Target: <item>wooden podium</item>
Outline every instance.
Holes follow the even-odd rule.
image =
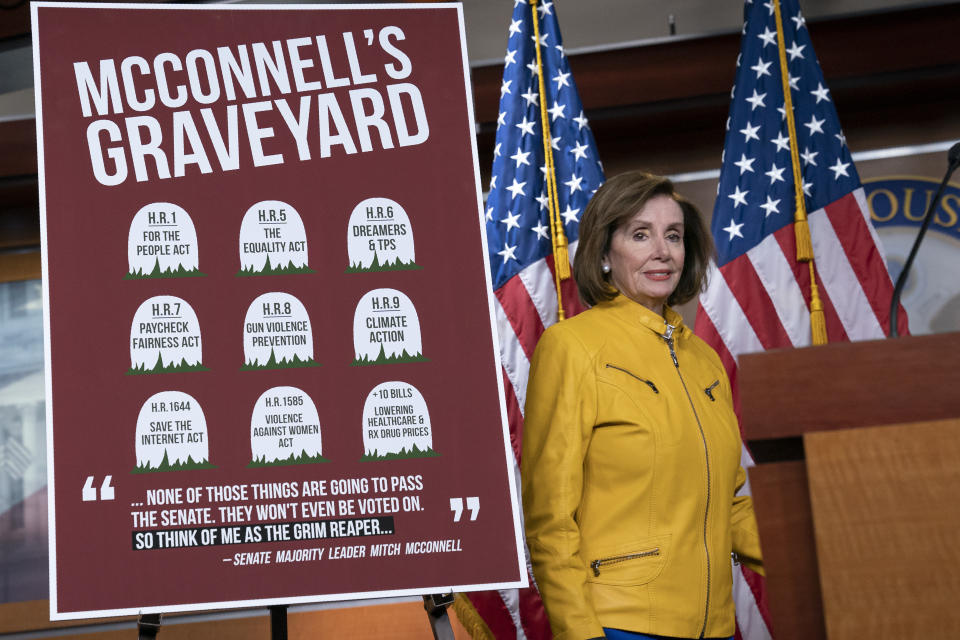
[[[766,566],[768,601],[775,639],[960,638],[960,332],[767,352],[741,356],[739,366],[742,432],[759,463],[749,473]]]

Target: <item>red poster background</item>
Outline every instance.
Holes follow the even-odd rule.
[[[163,8],[41,5],[34,8],[41,132],[41,171],[48,316],[48,382],[51,448],[51,599],[54,618],[146,610],[169,611],[270,602],[289,602],[429,591],[441,586],[514,586],[523,580],[509,476],[479,215],[475,156],[458,9],[450,6],[357,9]],[[429,140],[414,147],[379,149],[350,156],[336,145],[330,157],[299,161],[293,140],[276,110],[260,115],[261,126],[274,126],[275,137],[264,140],[264,153],[283,153],[283,164],[254,168],[240,123],[240,170],[223,172],[207,136],[201,135],[214,170],[206,175],[190,164],[183,178],[158,179],[149,159],[150,181],[136,182],[132,174],[119,186],[103,186],[95,180],[85,134],[91,119],[82,115],[72,63],[87,60],[96,75],[99,61],[137,55],[149,60],[166,51],[184,59],[188,51],[326,34],[337,76],[349,76],[340,33],[353,31],[364,72],[377,72],[376,90],[395,82],[409,82],[420,88],[430,129]],[[131,549],[132,503],[143,502],[147,489],[402,475],[423,475],[422,512],[394,514],[396,533],[392,536],[140,551]],[[136,419],[144,400],[162,390],[180,390],[196,398],[207,419],[211,469],[133,475]],[[305,390],[318,407],[327,464],[249,469],[251,411],[261,392],[283,384]],[[176,295],[193,305],[202,331],[204,372],[128,375],[130,326],[139,304],[155,295]],[[241,372],[243,315],[258,294],[281,290],[303,301],[312,323],[316,368]],[[421,391],[429,409],[437,458],[362,462],[362,410],[367,395],[379,382],[406,381]],[[140,207],[153,202],[173,202],[189,212],[197,229],[200,278],[125,280],[129,224]],[[353,367],[353,312],[362,294],[379,287],[395,288],[407,294],[419,312],[426,362]],[[290,203],[303,217],[313,273],[239,278],[238,236],[243,215],[251,205],[270,198]],[[347,221],[355,205],[373,195],[400,202],[410,218],[420,270],[347,274]],[[237,552],[459,538],[461,552],[247,566],[223,561]],[[394,43],[411,59],[412,75],[393,81],[382,70],[395,59],[363,43],[363,30],[400,26],[406,39]],[[164,132],[163,150],[172,153],[171,110],[159,104],[149,112],[104,116],[123,127],[124,116],[147,115],[157,118]],[[81,489],[89,475],[97,488],[111,474],[117,499],[82,502]],[[449,498],[479,496],[479,518],[454,521]],[[208,105],[186,102],[203,134],[199,109],[209,105],[222,123],[227,100]],[[347,95],[350,86],[334,89],[356,141]],[[294,92],[286,97],[296,113],[300,95]],[[307,139],[316,144],[316,112]]]

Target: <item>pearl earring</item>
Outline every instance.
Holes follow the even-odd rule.
[[[606,274],[610,273],[611,269],[609,264],[603,264],[602,267],[602,272]]]

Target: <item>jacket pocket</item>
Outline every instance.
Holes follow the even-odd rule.
[[[620,586],[635,586],[649,583],[659,575],[667,562],[670,539],[670,535],[666,535],[614,547],[592,553],[589,562],[588,582]]]
[[[615,388],[632,402],[637,411],[623,413],[624,421],[637,423],[648,429],[655,435],[658,447],[672,447],[677,445],[681,438],[683,429],[674,421],[668,420],[673,380],[668,379],[663,383],[667,386],[662,391],[657,382],[636,372],[640,369],[631,370],[618,364],[608,362],[603,365],[604,376],[603,380]]]
[[[610,363],[606,363],[605,368],[619,371],[642,383],[646,384],[655,394],[659,394],[659,390],[653,381],[640,376],[622,367]]]
[[[712,403],[716,401],[714,394],[714,390],[718,387],[719,383],[719,378],[712,383],[708,386],[704,388],[704,392]]]

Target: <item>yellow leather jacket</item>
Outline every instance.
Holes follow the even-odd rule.
[[[762,560],[751,498],[735,495],[746,479],[740,463],[741,441],[726,374],[716,353],[683,324],[680,315],[667,307],[664,318],[621,295],[547,329],[537,346],[532,362],[526,402],[522,460],[522,489],[526,533],[535,577],[556,638],[589,638],[603,635],[602,626],[652,634],[692,638],[734,635],[731,553],[762,574]]]

